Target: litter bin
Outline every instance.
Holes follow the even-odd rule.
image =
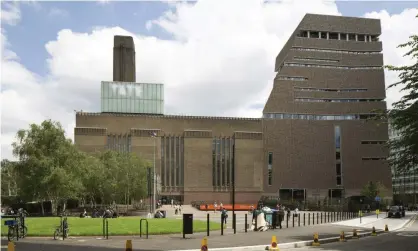
[[[193,214],[183,214],[183,236],[184,238],[185,234],[193,234]]]

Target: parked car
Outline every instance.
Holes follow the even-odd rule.
[[[401,213],[402,217],[405,217],[405,211],[406,211],[404,206],[400,206]]]
[[[401,218],[403,216],[402,209],[398,206],[393,206],[389,209],[388,218],[390,218],[394,217]]]

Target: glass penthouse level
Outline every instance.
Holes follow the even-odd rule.
[[[164,114],[164,91],[163,84],[131,83],[133,82],[114,82],[102,81],[101,86],[101,112],[116,113],[130,113],[153,114]]]

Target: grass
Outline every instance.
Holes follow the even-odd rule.
[[[99,218],[88,218],[68,217],[68,221],[70,230],[70,236],[101,236],[103,233],[103,219]],[[33,218],[26,218],[25,223],[28,229],[28,236],[53,236],[54,231],[60,224],[60,217],[35,217]],[[119,217],[121,218],[108,219],[109,231],[109,236],[114,235],[139,235],[140,217]],[[149,235],[181,233],[182,231],[182,220],[174,219],[148,219],[149,229]],[[193,223],[193,232],[202,232],[206,231],[206,221],[201,221],[195,220]],[[1,224],[1,236],[7,236],[8,227],[3,225],[5,220],[2,219]],[[210,227],[211,230],[219,230],[221,227],[219,223],[211,222]],[[145,225],[143,222],[143,232],[145,232]]]

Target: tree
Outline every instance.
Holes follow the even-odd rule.
[[[387,115],[393,129],[399,133],[399,137],[393,139],[389,141],[389,146],[391,150],[391,155],[389,159],[390,165],[395,169],[396,173],[403,173],[411,171],[418,163],[418,35],[411,35],[409,41],[398,46],[400,48],[409,48],[409,50],[404,56],[411,57],[413,61],[412,65],[396,67],[394,66],[386,66],[389,70],[399,72],[399,81],[390,85],[388,89],[397,86],[402,86],[401,90],[407,93],[397,102],[393,103],[393,109],[388,110]]]
[[[370,199],[374,199],[378,194],[381,197],[385,197],[387,190],[385,186],[382,183],[378,182],[369,181],[362,189],[361,194],[362,195]]]
[[[18,187],[17,183],[18,183],[17,167],[18,163],[16,162],[12,162],[4,158],[1,162],[1,194],[7,196],[16,196],[18,193]]]
[[[17,134],[17,141],[12,144],[14,155],[18,157],[20,162],[18,169],[20,180],[19,186],[22,194],[26,198],[41,202],[47,200],[52,202],[54,214],[57,210],[59,203],[64,202],[64,208],[66,199],[75,197],[82,186],[77,176],[77,170],[82,160],[82,157],[69,139],[65,138],[64,130],[58,122],[54,122],[50,120],[46,120],[39,125],[35,124],[31,124],[28,130],[19,130]]]

